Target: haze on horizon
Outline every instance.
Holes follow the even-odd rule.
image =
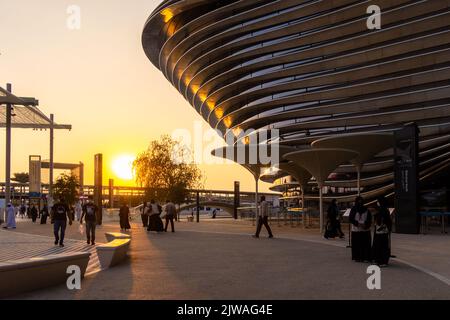
[[[120,0],[39,0],[18,0],[12,1],[0,0],[0,27],[2,34],[0,45],[0,86],[5,87],[8,82],[13,84],[13,93],[22,96],[36,97],[40,102],[40,109],[46,114],[55,113],[55,122],[74,125],[71,132],[57,130],[55,136],[55,162],[85,163],[85,184],[93,183],[93,161],[95,153],[104,153],[104,183],[110,178],[115,179],[115,185],[134,185],[134,181],[121,180],[112,170],[112,164],[117,157],[137,154],[146,149],[150,141],[179,129],[193,130],[195,121],[201,120],[205,129],[209,127],[195,111],[150,62],[144,54],[141,43],[141,32],[146,19],[161,0],[135,0],[131,3]],[[48,159],[48,132],[19,129],[13,129],[12,154],[12,173],[28,171],[28,155],[41,155],[43,159]],[[254,190],[253,176],[245,169],[237,164],[205,165],[200,166],[206,177],[205,187],[213,189],[232,189],[234,180],[241,180],[241,190]],[[81,7],[81,30],[71,30],[67,26],[67,9],[71,4]],[[0,129],[0,154],[4,154],[5,144],[5,129]],[[4,181],[4,157],[0,157],[0,180]],[[268,191],[268,184],[261,183],[261,191]]]

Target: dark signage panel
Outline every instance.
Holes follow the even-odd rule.
[[[395,190],[395,206],[396,212],[395,224],[397,233],[416,234],[420,232],[420,219],[418,213],[419,189],[418,168],[419,156],[418,137],[419,131],[416,124],[410,124],[395,133],[395,166],[394,170]]]
[[[239,181],[235,181],[234,184],[234,219],[238,219],[238,209],[240,206],[240,183]]]

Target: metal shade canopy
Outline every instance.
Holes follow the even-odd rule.
[[[359,153],[359,155],[350,161],[356,168],[358,177],[357,178],[357,185],[358,195],[360,194],[361,170],[365,163],[372,159],[376,155],[394,146],[394,137],[392,133],[357,133],[359,134],[339,135],[333,136],[317,140],[311,144],[313,148],[343,148],[355,151]]]
[[[323,193],[322,188],[325,181],[332,172],[340,165],[349,162],[355,158],[360,154],[357,152],[352,150],[339,148],[319,148],[307,150],[299,151],[286,154],[284,158],[293,162],[297,165],[304,168],[314,176],[319,186],[320,202],[320,232],[323,233],[323,223],[324,219],[323,214]]]
[[[294,149],[289,147],[281,146],[277,144],[266,144],[262,145],[258,144],[236,144],[234,145],[215,149],[210,153],[214,156],[221,157],[235,162],[243,166],[253,174],[255,181],[255,222],[258,215],[258,203],[259,179],[264,168],[269,168],[273,166],[277,166],[283,159],[283,155],[293,151]],[[267,159],[261,159],[260,154],[261,147],[267,150]],[[275,159],[271,159],[273,154]]]
[[[289,175],[290,174],[286,172],[281,170],[279,170],[275,172],[271,172],[267,173],[268,172],[263,173],[260,177],[260,180],[267,183],[273,183],[277,180]]]
[[[280,169],[284,171],[289,173],[291,175],[297,180],[300,186],[302,193],[302,199],[303,217],[302,219],[304,227],[305,225],[305,190],[307,185],[312,176],[310,172],[309,171],[293,162],[289,162],[287,163],[280,163]]]

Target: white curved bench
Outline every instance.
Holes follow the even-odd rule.
[[[127,234],[120,233],[116,232],[108,232],[104,234],[108,242],[110,242],[116,239],[131,239],[131,235]]]
[[[131,239],[116,239],[106,244],[100,245],[96,247],[99,260],[102,269],[106,269],[113,266],[118,264],[126,258],[129,247]]]
[[[81,276],[83,279],[90,257],[90,252],[72,252],[59,254],[2,262],[0,264],[0,298],[8,297],[22,293],[66,283],[68,277],[67,270],[69,266],[74,265],[78,266],[81,271]]]

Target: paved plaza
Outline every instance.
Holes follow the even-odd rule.
[[[50,288],[14,297],[21,299],[450,299],[450,254],[448,250],[450,235],[393,235],[393,252],[399,259],[393,259],[390,267],[382,269],[382,290],[368,290],[366,285],[368,264],[352,263],[346,240],[326,240],[321,238],[316,230],[305,230],[300,227],[272,223],[276,239],[266,239],[264,233],[260,239],[253,239],[250,235],[254,229],[250,221],[205,220],[200,223],[180,222],[176,224],[177,232],[163,234],[147,233],[137,222],[132,224],[132,238],[128,261],[108,270],[100,271],[91,260],[89,267],[91,272],[83,281],[81,291],[70,291],[64,286]],[[17,231],[1,231],[2,257],[11,255],[29,245],[31,251],[38,252],[54,251],[51,237],[51,225],[33,225],[28,221],[19,221]],[[68,230],[66,250],[78,249],[85,250],[83,238],[78,229],[78,225],[74,224]],[[119,231],[116,221],[107,221],[98,230],[98,243],[105,242],[104,231]]]

